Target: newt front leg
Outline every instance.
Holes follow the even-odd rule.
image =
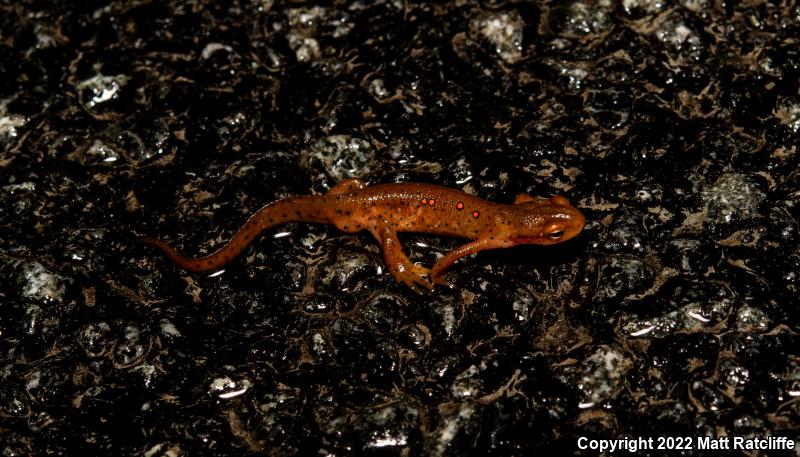
[[[380,243],[384,254],[384,258],[389,271],[396,280],[405,284],[417,293],[421,293],[419,286],[425,287],[427,289],[433,289],[433,284],[424,276],[429,276],[429,269],[415,264],[411,262],[403,251],[400,241],[395,230],[385,220],[381,219],[374,222],[370,230],[373,235]]]
[[[447,268],[461,258],[478,252],[482,250],[502,248],[513,246],[515,244],[508,239],[488,238],[482,238],[477,240],[463,245],[449,252],[444,256],[438,260],[430,270],[429,278],[434,284],[438,284],[450,286],[441,276]]]

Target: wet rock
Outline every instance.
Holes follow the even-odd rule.
[[[17,3],[1,7],[0,79],[0,437],[3,455],[311,455],[322,454],[475,455],[595,455],[576,446],[578,437],[785,436],[798,428],[799,250],[800,197],[798,8],[791,2],[627,1],[513,2],[273,2],[121,2]],[[420,181],[455,188],[498,203],[510,203],[518,193],[567,197],[588,219],[582,234],[566,243],[481,252],[454,265],[445,276],[455,286],[417,294],[390,276],[378,244],[369,233],[343,234],[332,225],[292,223],[266,230],[220,272],[188,274],[137,240],[142,235],[163,237],[187,255],[207,255],[222,245],[251,214],[274,200],[294,195],[323,194],[347,177],[374,183]],[[401,244],[412,261],[427,266],[465,240],[401,232]]]

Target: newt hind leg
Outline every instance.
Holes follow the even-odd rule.
[[[521,193],[517,195],[515,199],[514,204],[520,204],[532,201],[536,201],[536,198],[529,195],[527,194]]]
[[[342,180],[327,191],[326,195],[338,195],[345,194],[360,190],[367,186],[360,180],[355,178]]]
[[[429,289],[433,289],[433,284],[425,277],[430,275],[429,269],[411,262],[403,251],[398,237],[396,232],[385,220],[381,220],[369,230],[382,246],[385,262],[392,276],[399,282],[405,284],[417,293],[421,293],[420,286]]]

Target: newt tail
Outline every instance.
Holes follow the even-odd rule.
[[[206,256],[194,258],[185,257],[168,244],[158,239],[150,237],[142,237],[140,241],[154,246],[163,251],[166,256],[182,269],[197,273],[217,270],[239,256],[244,249],[262,232],[272,227],[291,222],[313,222],[318,221],[324,208],[323,196],[298,196],[277,201],[263,207],[251,216],[247,221],[233,236],[227,243],[217,250]]]

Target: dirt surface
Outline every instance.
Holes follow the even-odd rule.
[[[598,455],[589,445],[626,437],[690,437],[685,455],[704,455],[698,437],[797,437],[800,432],[800,234],[800,152],[800,8],[792,2],[663,1],[510,2],[465,0],[446,3],[395,2],[203,1],[0,2],[0,454],[5,455],[447,455]],[[350,176],[372,183],[419,181],[440,184],[506,204],[520,193],[567,196],[588,218],[582,235],[561,245],[489,251],[460,262],[446,274],[455,287],[417,295],[387,274],[378,245],[368,234],[346,235],[330,225],[289,224],[267,232],[220,275],[186,274],[137,238],[159,236],[192,256],[214,251],[260,206],[289,195],[320,194]],[[461,240],[404,234],[403,243],[413,261],[429,265]],[[645,447],[637,455],[662,455]]]

